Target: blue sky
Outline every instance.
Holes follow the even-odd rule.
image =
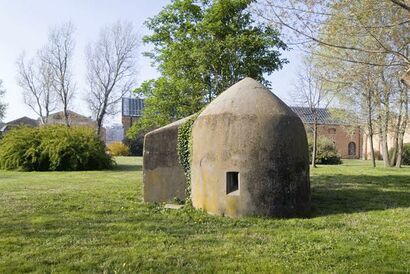
[[[72,109],[86,115],[90,115],[86,105],[83,100],[86,90],[84,73],[85,69],[84,50],[88,42],[95,40],[101,27],[119,20],[128,20],[132,22],[142,37],[149,32],[142,24],[149,17],[153,16],[159,12],[161,8],[171,1],[167,0],[78,0],[0,0],[0,76],[7,91],[5,100],[9,104],[4,122],[24,116],[36,118],[34,113],[24,104],[21,90],[16,83],[16,59],[24,50],[28,56],[32,55],[46,43],[49,29],[64,22],[71,21],[76,27],[75,37],[76,45],[74,60],[74,74],[78,91]],[[285,66],[283,70],[275,73],[271,76],[273,92],[288,103],[293,103],[288,93],[291,91],[299,60],[298,54],[291,52],[284,54],[291,62]],[[138,62],[138,82],[154,78],[158,75],[155,69],[151,67],[149,59],[140,55]],[[107,124],[121,123],[118,115],[107,120]],[[140,45],[140,53],[147,48]]]

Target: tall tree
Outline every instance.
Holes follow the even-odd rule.
[[[316,69],[321,71],[327,86],[331,86],[331,90],[337,102],[350,112],[354,113],[358,119],[348,120],[353,123],[361,126],[363,132],[368,139],[373,168],[376,164],[374,146],[374,137],[379,120],[381,119],[377,119],[380,113],[380,102],[379,98],[380,94],[380,87],[383,85],[379,74],[383,71],[383,67],[372,66],[367,64],[353,63],[344,63],[337,60],[319,57]],[[366,158],[367,150],[367,138],[363,141],[366,142],[364,155]]]
[[[18,75],[17,80],[18,85],[23,89],[24,102],[37,114],[42,124],[46,124],[50,113],[56,109],[56,100],[55,93],[53,89],[53,73],[50,66],[46,63],[40,60],[40,58],[33,58],[27,61],[25,60],[25,56],[23,53],[17,60]]]
[[[63,113],[66,125],[70,127],[70,123],[68,110],[75,91],[75,83],[73,82],[72,71],[74,49],[75,45],[73,36],[74,34],[74,26],[70,23],[67,23],[55,28],[50,31],[48,43],[40,52],[40,57],[42,61],[50,67],[51,71],[52,82],[53,88],[56,93],[60,103],[63,109]]]
[[[295,84],[295,88],[294,95],[295,99],[305,106],[308,107],[313,117],[312,131],[313,133],[313,143],[312,160],[311,167],[316,168],[317,143],[318,137],[318,108],[327,108],[331,101],[332,97],[328,89],[326,89],[325,83],[321,76],[315,68],[313,56],[305,56],[303,66],[298,74],[297,82]]]
[[[4,98],[2,98],[5,94],[6,90],[3,87],[3,82],[0,78],[0,120],[4,118],[7,105],[1,100]]]
[[[390,166],[394,161],[389,154],[388,140],[395,118],[395,114],[400,107],[400,103],[395,104],[393,99],[399,96],[399,79],[408,66],[410,35],[408,31],[409,21],[407,12],[387,1],[362,0],[360,1],[341,1],[337,9],[333,10],[333,14],[322,28],[321,38],[340,44],[349,45],[353,49],[330,47],[321,45],[319,51],[324,63],[331,63],[334,56],[344,56],[348,59],[338,61],[345,71],[354,67],[354,74],[350,74],[351,79],[357,79],[358,69],[365,69],[373,79],[367,81],[372,83],[372,104],[374,108],[368,110],[375,114],[371,122],[377,129],[381,142],[382,153],[385,166]],[[353,18],[353,24],[348,22],[348,18]],[[353,64],[353,66],[348,65],[347,63]],[[368,87],[363,87],[364,91]]]
[[[400,168],[401,166],[403,149],[404,137],[407,126],[408,117],[409,101],[409,95],[408,90],[405,85],[398,81],[397,86],[398,91],[395,98],[393,99],[397,105],[396,111],[392,113],[393,119],[393,124],[392,128],[393,134],[393,146],[392,155],[390,155],[390,165]]]
[[[87,72],[87,81],[89,89],[88,99],[88,103],[91,110],[96,119],[97,133],[100,133],[103,122],[107,115],[112,115],[118,112],[117,106],[122,97],[125,93],[129,92],[135,83],[136,65],[136,60],[138,41],[138,36],[131,23],[127,22],[118,22],[110,26],[102,29],[98,40],[94,44],[89,44],[86,50]]]
[[[398,134],[397,139],[397,143],[396,168],[400,168],[402,163],[403,149],[404,141],[404,137],[407,127],[409,116],[409,91],[408,87],[402,86],[401,86],[399,102],[400,104],[399,112],[397,120],[397,125]]]
[[[367,129],[372,142],[373,129],[377,132],[382,141],[382,151],[385,167],[390,165],[387,141],[395,115],[401,104],[394,104],[394,99],[399,95],[397,81],[410,66],[409,46],[410,42],[410,34],[408,30],[410,23],[409,12],[405,7],[406,1],[372,0],[349,1],[289,0],[280,1],[274,0],[264,0],[259,11],[259,15],[270,23],[278,25],[288,30],[287,40],[299,45],[301,49],[309,51],[313,48],[320,48],[314,53],[322,59],[323,69],[327,72],[337,70],[328,79],[339,83],[343,82],[338,98],[351,97],[346,101],[367,102],[366,104],[359,104],[362,108],[363,120],[367,120]],[[351,96],[358,96],[354,100]]]
[[[285,45],[279,38],[279,34],[276,29],[255,22],[249,9],[252,0],[204,0],[200,1],[188,0],[175,0],[157,15],[146,22],[147,27],[151,30],[152,34],[144,37],[144,42],[153,45],[153,50],[145,54],[151,58],[162,75],[159,79],[145,83],[137,91],[144,91],[147,97],[144,115],[140,121],[140,128],[147,125],[158,126],[178,118],[194,113],[228,87],[244,77],[248,76],[256,79],[269,86],[269,83],[264,76],[280,69],[286,61],[280,57],[280,50],[286,49]]]

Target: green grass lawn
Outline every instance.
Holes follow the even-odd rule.
[[[321,166],[312,172],[312,217],[307,219],[224,218],[211,216],[191,209],[167,210],[157,206],[144,204],[142,198],[141,158],[118,158],[118,168],[112,171],[72,172],[14,172],[0,171],[0,273],[21,272],[105,272],[109,273],[136,272],[285,272],[289,273],[348,272],[364,273],[385,272],[410,272],[410,168],[395,169],[371,168],[369,162],[347,160],[343,166]]]

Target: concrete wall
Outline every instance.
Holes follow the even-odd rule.
[[[190,117],[188,117],[161,128],[155,130],[145,135],[144,143],[143,164],[144,202],[165,202],[177,198],[182,200],[185,199],[185,177],[183,169],[179,162],[176,148],[177,144],[178,128]]]
[[[268,216],[286,216],[304,215],[310,208],[310,191],[307,141],[304,127],[299,117],[294,113],[278,98],[253,79],[247,78],[233,86],[216,98],[200,115],[195,122],[193,128],[192,196],[193,206],[213,214],[233,216],[259,215]],[[237,192],[227,193],[227,173],[231,171],[239,172],[239,188]]]

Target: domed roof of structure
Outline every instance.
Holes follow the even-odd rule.
[[[222,93],[213,101],[209,104],[201,114],[201,116],[212,115],[226,113],[234,113],[238,115],[260,114],[264,116],[268,115],[283,115],[296,116],[296,114],[280,99],[269,90],[257,81],[251,78],[247,77],[232,86]]]

